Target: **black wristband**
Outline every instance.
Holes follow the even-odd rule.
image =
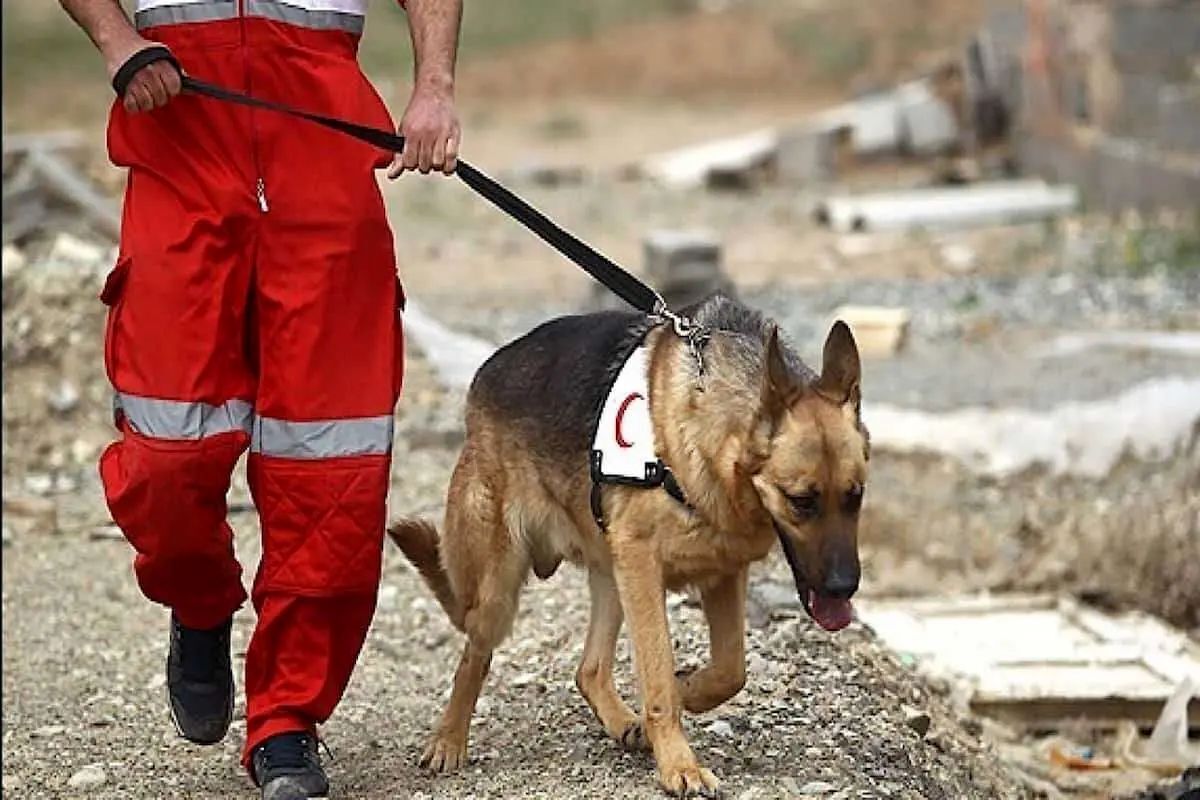
[[[159,61],[168,61],[178,72],[182,73],[181,65],[166,46],[156,45],[136,52],[118,69],[112,80],[112,86],[119,98],[123,97],[130,83],[136,74],[146,66]]]

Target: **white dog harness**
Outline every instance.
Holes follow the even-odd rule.
[[[661,487],[677,501],[690,508],[682,489],[669,469],[658,455],[650,412],[649,374],[649,349],[642,341],[630,351],[608,390],[593,433],[590,454],[590,468],[592,481],[591,504],[593,515],[602,531],[606,529],[601,500],[601,489],[604,484],[616,484],[646,488]]]

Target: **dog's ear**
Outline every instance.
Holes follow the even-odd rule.
[[[770,322],[766,335],[764,355],[764,367],[762,393],[764,411],[771,415],[777,415],[785,409],[800,388],[799,379],[787,364],[779,339],[778,326]]]
[[[839,319],[831,328],[824,345],[822,372],[814,386],[817,392],[828,399],[839,403],[858,402],[860,391],[861,364],[858,350],[849,326]]]

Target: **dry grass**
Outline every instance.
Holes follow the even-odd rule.
[[[1189,445],[1165,464],[1148,464],[1127,460],[1100,482],[1064,479],[1033,471],[1007,481],[982,481],[949,462],[880,456],[862,535],[869,562],[872,591],[922,594],[931,584],[946,592],[978,589],[1067,591],[1102,606],[1143,609],[1195,633],[1200,633],[1200,457],[1200,425]]]

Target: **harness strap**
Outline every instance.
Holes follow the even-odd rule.
[[[535,208],[479,170],[460,159],[455,174],[471,189],[517,221],[636,309],[653,316],[668,313],[662,298],[657,292],[623,268],[555,223]],[[135,53],[115,74],[112,83],[117,95],[122,97],[136,73],[151,63],[166,61],[180,71],[183,90],[216,100],[275,112],[310,121],[390,152],[399,153],[404,149],[404,138],[395,133],[261,99],[187,76],[169,49],[162,46],[153,46]]]
[[[673,499],[683,506],[690,512],[695,510],[694,506],[689,502],[684,491],[671,470],[660,459],[658,463],[659,467],[657,474],[659,478],[658,485]],[[607,533],[607,525],[604,517],[602,501],[602,489],[608,483],[600,480],[593,474],[589,498],[592,515],[602,533]],[[645,488],[653,488],[654,484],[636,484]]]

